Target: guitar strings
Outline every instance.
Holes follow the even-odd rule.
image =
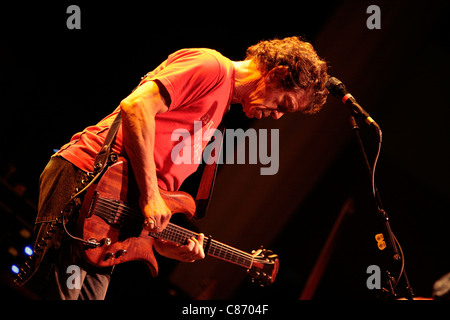
[[[235,260],[234,262],[243,261],[242,265],[249,267],[255,259],[255,256],[214,240],[212,239],[208,254],[218,257],[230,260]],[[166,240],[171,240],[174,242],[183,243],[186,239],[198,234],[194,232],[189,230],[173,224],[169,224],[167,228],[163,232],[154,234],[158,237],[166,238]],[[110,209],[115,208],[121,207],[127,211],[132,215],[135,213],[139,215],[140,221],[142,221],[142,214],[140,211],[134,210],[121,203],[113,202],[106,200],[110,205]],[[265,263],[265,261],[261,260],[259,261]],[[205,241],[204,247],[206,247],[206,243]],[[209,239],[205,236],[206,240]],[[171,235],[171,233],[175,235]]]
[[[128,209],[123,210],[119,212],[119,214],[116,213],[118,208],[117,204],[109,202],[98,202],[97,208],[95,210],[95,214],[110,221],[111,223],[116,225],[120,227],[124,227],[124,222],[138,222],[142,223],[144,219],[142,216],[138,217],[132,214],[132,212]],[[165,238],[174,242],[181,242],[190,236],[189,234],[181,233],[178,230],[174,229],[171,235],[167,233],[163,232],[158,234],[158,237]],[[170,226],[167,227],[171,230]],[[126,221],[130,219],[132,221]]]
[[[129,207],[124,203],[104,198],[98,197],[95,213],[100,213],[102,218],[103,217],[107,219],[109,217],[113,224],[123,225],[121,224],[128,220],[138,223],[142,223],[144,220],[141,211],[136,210]],[[217,257],[226,259],[228,254],[231,257],[227,260],[231,260],[233,254],[236,258],[236,263],[239,259],[247,263],[242,265],[248,268],[254,260],[258,260],[263,263],[267,263],[267,261],[256,258],[250,254],[212,239],[208,254],[210,254]],[[181,243],[188,238],[197,235],[195,232],[189,230],[173,224],[169,223],[166,229],[160,233],[154,233],[155,236],[165,238],[172,241]],[[173,232],[173,235],[168,234]],[[205,237],[206,241],[209,238]],[[205,242],[204,247],[205,247],[207,242]]]
[[[114,200],[105,199],[99,197],[100,202],[99,203],[105,210],[119,211],[118,208],[121,207],[123,211],[120,211],[120,217],[113,213],[101,211],[102,214],[106,214],[114,220],[119,222],[125,219],[125,214],[133,218],[133,220],[141,222],[143,221],[142,213],[127,206],[123,203],[117,202]],[[251,265],[252,260],[256,258],[250,254],[214,240],[212,240],[209,252],[208,253],[218,257],[227,258],[227,255],[233,255],[237,256],[236,259],[240,259],[247,263],[245,266]],[[182,242],[196,233],[178,226],[169,223],[169,230],[175,233],[175,237],[168,238],[167,240],[176,240],[173,242]],[[156,234],[167,238],[167,235],[162,234],[166,231]],[[266,263],[265,261],[261,260],[260,262]],[[216,251],[220,251],[217,254]],[[175,227],[170,227],[171,225]]]
[[[247,253],[238,251],[233,248],[226,250],[225,245],[212,239],[212,242],[207,253],[208,254],[227,261],[231,261],[235,263],[244,267],[250,268],[252,265],[252,260],[256,260],[255,259],[254,257]],[[158,238],[161,238],[167,240],[177,243],[183,243],[187,238],[191,237],[193,233],[189,231],[185,232],[175,229],[179,226],[173,225],[168,225],[167,229],[162,232],[154,235]],[[269,263],[263,260],[256,259],[262,263],[267,264]],[[99,210],[104,214],[109,215],[105,210]],[[110,218],[114,215],[109,214]],[[206,246],[206,242],[203,246],[205,248]]]

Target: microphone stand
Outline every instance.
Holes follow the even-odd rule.
[[[400,274],[397,280],[391,277],[387,270],[388,282],[390,290],[388,290],[392,296],[396,297],[395,289],[403,273],[406,284],[407,297],[409,300],[413,300],[414,295],[404,268],[404,260],[403,253],[400,246],[391,229],[388,215],[383,208],[379,193],[374,181],[373,172],[374,168],[372,169],[368,160],[362,140],[359,131],[359,127],[355,119],[354,115],[350,115],[350,122],[352,130],[355,134],[358,145],[363,157],[364,163],[369,175],[372,179],[374,197],[378,212],[383,219],[389,245],[393,252],[393,256],[392,257],[395,262],[401,262],[401,269]],[[377,131],[381,144],[381,130],[377,126]]]

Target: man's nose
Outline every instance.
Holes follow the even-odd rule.
[[[283,112],[276,111],[272,111],[271,115],[273,119],[277,120],[281,118],[284,114]]]

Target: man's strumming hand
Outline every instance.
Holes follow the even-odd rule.
[[[144,200],[140,199],[141,207],[145,220],[144,221],[144,228],[152,232],[160,232],[164,230],[168,224],[172,215],[171,210],[167,206],[164,200],[159,193],[160,192],[155,192],[152,196]]]

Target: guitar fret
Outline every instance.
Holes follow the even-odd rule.
[[[253,257],[249,254],[233,248],[227,246],[212,239],[212,243],[209,250],[208,254],[220,259],[226,260],[245,267],[250,267],[252,263]]]
[[[253,258],[250,254],[244,252],[225,245],[224,244],[214,240],[211,240],[211,243],[208,252],[204,252],[207,254],[223,260],[229,261],[247,268],[251,266]],[[197,236],[198,234],[189,230],[183,228],[179,226],[169,223],[166,229],[159,233],[151,233],[151,235],[157,238],[161,238],[161,239],[179,244],[184,244],[187,240],[193,236]],[[206,248],[209,238],[205,236],[204,243],[204,248]]]

